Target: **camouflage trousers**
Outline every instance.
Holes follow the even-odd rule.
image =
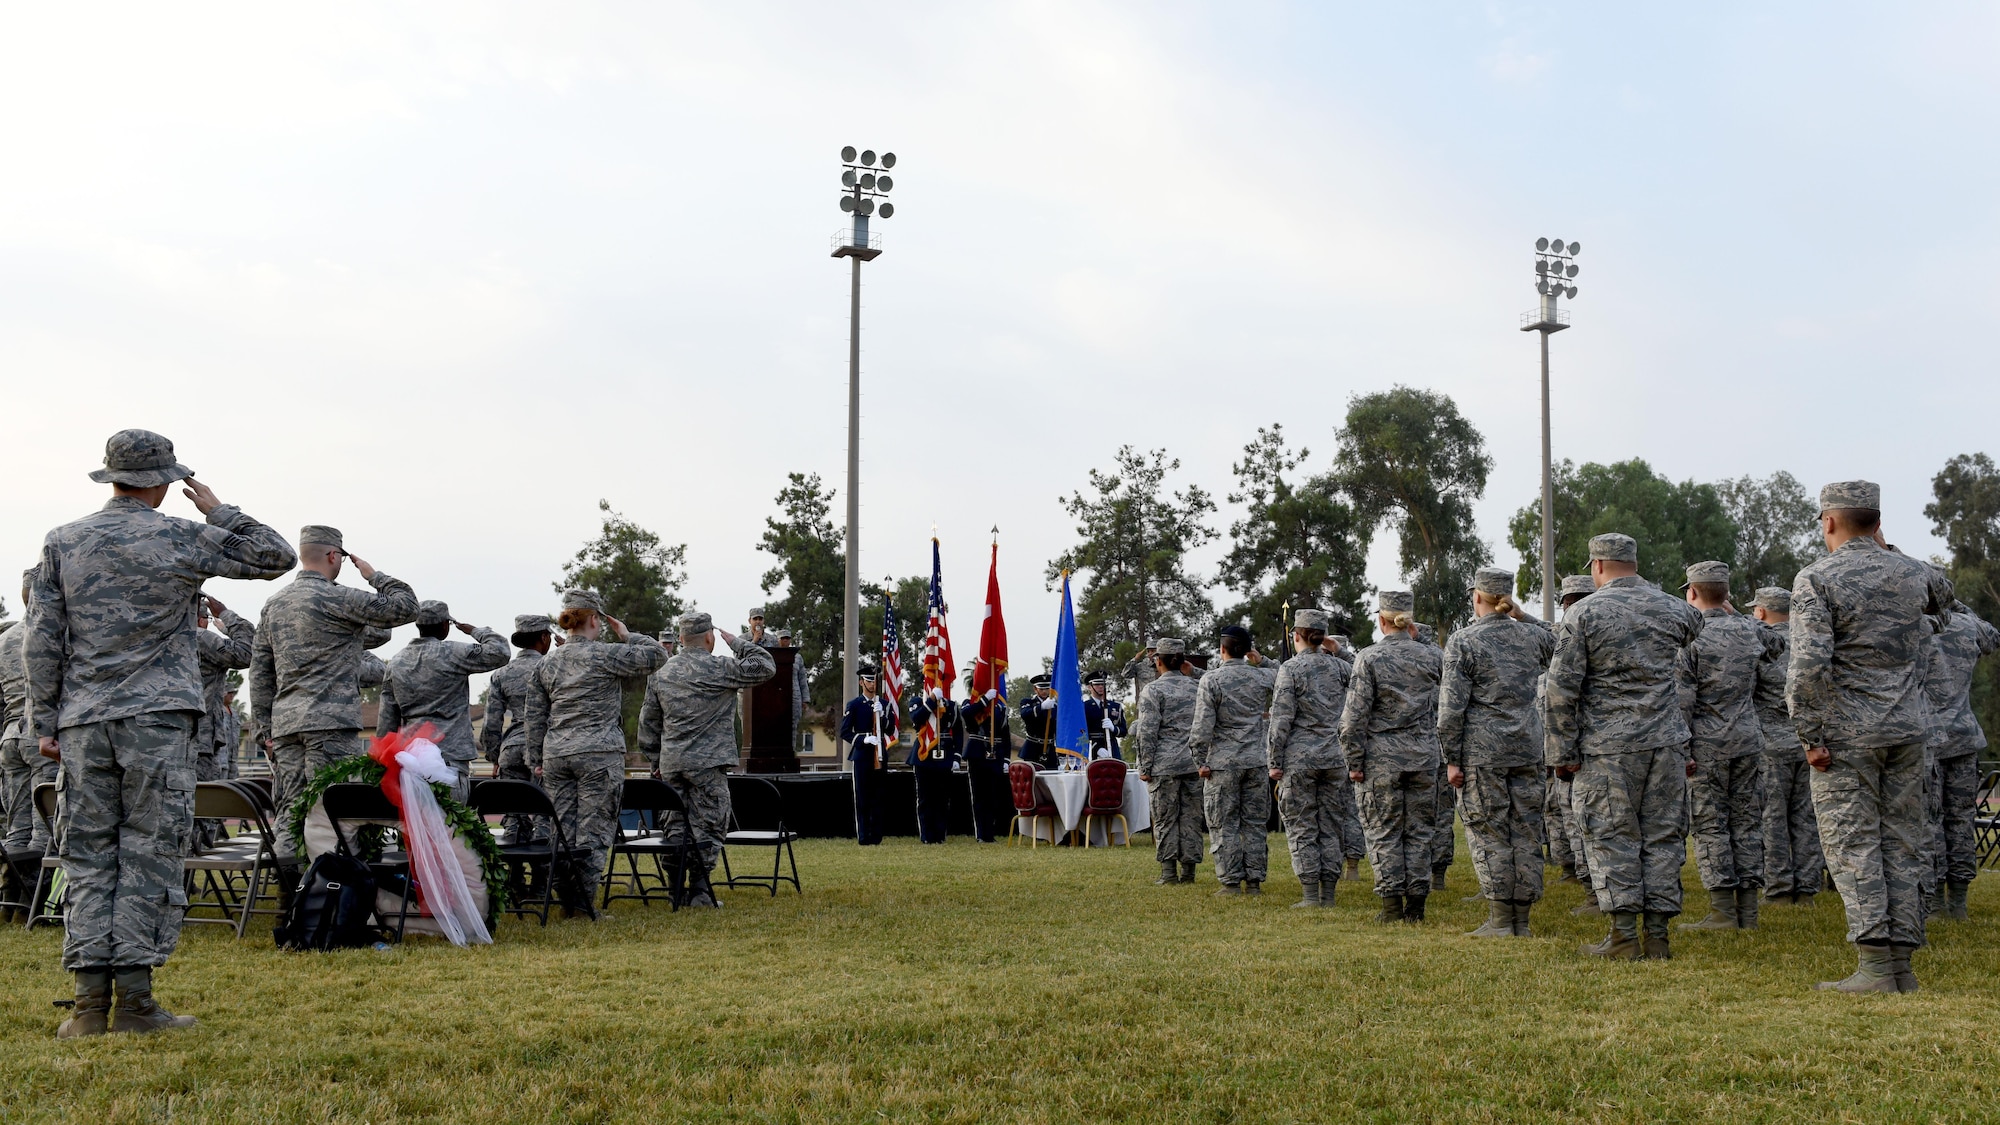
[[[1543,812],[1547,791],[1542,765],[1512,767],[1466,766],[1460,805],[1482,893],[1490,900],[1510,902],[1536,902],[1543,896]]]
[[[1211,850],[1215,853],[1218,879],[1225,884],[1265,881],[1268,871],[1268,834],[1271,788],[1265,767],[1242,769],[1214,769],[1204,783],[1203,806],[1211,837]]]
[[[1337,880],[1341,876],[1344,859],[1341,821],[1342,795],[1352,801],[1348,771],[1343,767],[1323,769],[1293,770],[1286,771],[1277,787],[1277,801],[1294,872],[1303,883]]]
[[[68,885],[63,967],[72,971],[97,967],[138,967],[163,965],[177,945],[186,906],[182,862],[192,840],[196,712],[155,712],[66,728],[58,733],[61,754],[60,799],[54,835]]]
[[[1202,780],[1195,774],[1171,775],[1155,775],[1149,783],[1151,826],[1155,841],[1156,859],[1163,864],[1172,862],[1199,863],[1202,844]]]
[[[334,762],[361,752],[358,729],[334,729],[297,732],[274,738],[270,753],[274,776],[274,796],[281,826],[290,825],[289,811],[315,774]],[[299,854],[298,842],[291,839],[288,828],[280,827],[276,851],[280,856],[295,856]]]
[[[1446,766],[1440,765],[1436,773],[1436,793],[1434,799],[1434,820],[1431,841],[1432,851],[1430,866],[1435,876],[1442,876],[1455,859],[1454,815],[1457,811],[1458,791],[1449,784]]]
[[[1763,838],[1764,850],[1764,887],[1768,896],[1818,893],[1825,864],[1811,796],[1810,777],[1812,771],[1802,757],[1787,759],[1765,758]]]
[[[1932,792],[1937,796],[1930,809],[1933,862],[1935,882],[1971,882],[1977,875],[1978,859],[1976,851],[1974,818],[1979,780],[1977,751],[1937,760],[1932,768]]]
[[[1433,850],[1431,836],[1436,831],[1436,770],[1406,771],[1368,769],[1358,788],[1360,818],[1366,832],[1369,858],[1374,872],[1375,893],[1383,896],[1428,895],[1431,884]]]
[[[1339,814],[1344,859],[1357,861],[1366,857],[1366,836],[1360,820],[1358,787],[1349,780],[1344,791],[1340,794],[1341,806]]]
[[[1688,781],[1689,803],[1697,867],[1705,890],[1761,888],[1764,868],[1762,825],[1764,810],[1764,759],[1761,750],[1731,757],[1697,760],[1695,776]]]
[[[59,768],[58,763],[39,754],[38,740],[22,737],[0,741],[0,810],[4,810],[4,825],[0,827],[7,851],[30,849],[46,853],[51,838],[50,827],[35,807],[33,794],[36,785],[56,781]]]
[[[1544,801],[1543,811],[1548,861],[1568,872],[1576,870],[1580,857],[1572,847],[1569,833],[1571,820],[1569,805],[1569,782],[1553,776],[1545,776]]]
[[[1924,806],[1925,751],[1920,743],[1888,747],[1858,748],[1830,747],[1830,768],[1812,773],[1811,789],[1827,865],[1845,905],[1849,941],[1920,946],[1925,943],[1925,907],[1921,891],[1926,869],[1924,844],[1929,832]]]
[[[706,866],[712,869],[718,861],[728,832],[732,805],[727,779],[731,768],[725,766],[662,773],[663,780],[680,794],[687,808],[693,839]]]
[[[543,785],[550,798],[566,845],[574,859],[577,888],[585,897],[594,896],[618,830],[624,778],[624,754],[618,750],[546,757],[543,766]]]
[[[510,745],[503,745],[495,769],[495,776],[501,779],[534,782],[533,770],[527,763],[523,742]],[[510,843],[525,843],[545,839],[547,829],[537,825],[533,816],[513,815],[503,818],[503,838]]]
[[[1686,859],[1688,812],[1685,743],[1651,749],[1586,757],[1572,784],[1575,812],[1581,821],[1597,903],[1607,913],[1648,913],[1671,916],[1681,913],[1684,896],[1679,874]]]

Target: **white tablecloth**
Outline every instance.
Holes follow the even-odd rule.
[[[1083,817],[1083,810],[1088,798],[1088,779],[1083,771],[1036,771],[1037,795],[1046,796],[1057,809],[1059,824],[1052,833],[1047,819],[1039,820],[1032,828],[1032,833],[1042,840],[1054,840],[1077,829]],[[1150,826],[1150,801],[1148,787],[1140,780],[1136,770],[1127,769],[1121,810],[1130,833],[1136,833]],[[1099,815],[1092,820],[1090,845],[1095,846],[1126,844],[1126,833],[1114,818]],[[1024,821],[1022,829],[1030,827]]]

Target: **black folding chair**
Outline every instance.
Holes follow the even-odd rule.
[[[61,858],[52,852],[41,858],[27,913],[26,929],[31,930],[40,923],[62,924],[66,906],[67,884],[57,893],[52,886],[61,868]],[[58,806],[57,787],[54,782],[43,782],[34,786],[33,799],[37,811],[53,829],[56,822]]]
[[[367,863],[377,882],[378,889],[389,889],[398,894],[400,901],[394,931],[397,942],[403,940],[411,900],[417,892],[407,852],[387,850],[376,860],[366,860],[360,845],[359,829],[366,824],[388,825],[392,831],[400,822],[400,814],[378,785],[348,782],[330,785],[324,792],[322,806],[334,833],[339,853]],[[370,906],[379,922],[386,927],[389,920],[381,913],[379,899]],[[356,830],[353,836],[342,826],[351,822]]]
[[[674,912],[687,900],[690,887],[689,873],[699,868],[698,853],[689,834],[684,801],[673,787],[655,778],[627,778],[623,784],[621,811],[638,814],[639,828],[631,830],[621,828],[601,883],[601,903],[606,905],[615,899],[635,899],[649,905],[655,896],[665,896]],[[624,880],[631,890],[613,894],[613,879]],[[643,871],[638,863],[641,857],[651,858],[652,871]],[[615,869],[621,856],[626,864],[627,872],[620,876]]]
[[[510,886],[523,888],[523,897],[507,906],[506,912],[522,918],[537,913],[541,925],[546,926],[551,907],[556,904],[554,889],[558,864],[572,860],[571,849],[567,848],[553,803],[544,790],[533,782],[511,779],[487,779],[474,782],[469,793],[470,806],[482,816],[527,817],[531,825],[536,818],[547,821],[547,835],[541,840],[499,845],[500,854],[509,867]],[[540,898],[525,893],[538,866]]]
[[[788,829],[784,816],[782,791],[776,784],[762,777],[733,774],[727,778],[731,802],[731,829],[727,834],[721,856],[725,872],[724,884],[733,888],[740,885],[767,886],[774,898],[780,883],[788,882],[802,895],[792,844],[800,835]],[[735,876],[730,866],[729,849],[769,847],[774,855],[771,875]],[[782,874],[781,862],[790,864],[790,875]]]
[[[38,886],[42,864],[46,854],[45,849],[25,846],[6,851],[4,879],[0,879],[0,911],[20,911],[24,920],[37,911],[41,903],[30,891]]]
[[[2000,866],[2000,769],[1986,773],[1978,788],[1974,809],[1975,851],[1980,867]]]
[[[259,909],[255,904],[265,887],[267,876],[275,882],[278,865],[269,817],[252,792],[229,782],[199,782],[195,790],[194,814],[197,819],[232,820],[253,826],[253,830],[234,837],[225,837],[212,846],[187,857],[183,863],[188,899],[184,923],[233,925],[239,940],[244,934],[251,913],[280,914],[279,909]],[[217,909],[220,917],[195,917],[194,910]]]

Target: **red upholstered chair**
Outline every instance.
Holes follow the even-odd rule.
[[[1127,771],[1126,763],[1117,759],[1106,758],[1092,761],[1086,766],[1087,796],[1082,818],[1083,844],[1088,847],[1093,818],[1115,818],[1125,829],[1125,846],[1131,846],[1129,823],[1122,812]],[[1111,841],[1107,825],[1107,844]]]
[[[1032,763],[1016,760],[1009,765],[1008,778],[1016,815],[1010,824],[1008,843],[1011,847],[1018,833],[1020,819],[1026,816],[1030,821],[1030,831],[1027,835],[1031,842],[1031,850],[1038,845],[1038,823],[1043,818],[1050,820],[1052,840],[1059,812],[1052,801],[1038,799],[1035,786],[1036,769]]]

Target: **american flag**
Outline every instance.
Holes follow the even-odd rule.
[[[880,691],[887,699],[894,713],[900,714],[900,696],[904,682],[900,659],[900,638],[894,609],[892,592],[884,589],[885,611],[881,650],[881,668]]]
[[[924,642],[922,664],[925,689],[949,700],[956,674],[946,620],[946,610],[941,591],[941,572],[938,541],[933,537],[933,571],[929,589],[928,606],[929,618]],[[917,755],[920,760],[927,760],[941,738],[941,717],[940,709],[934,711],[917,733]]]

